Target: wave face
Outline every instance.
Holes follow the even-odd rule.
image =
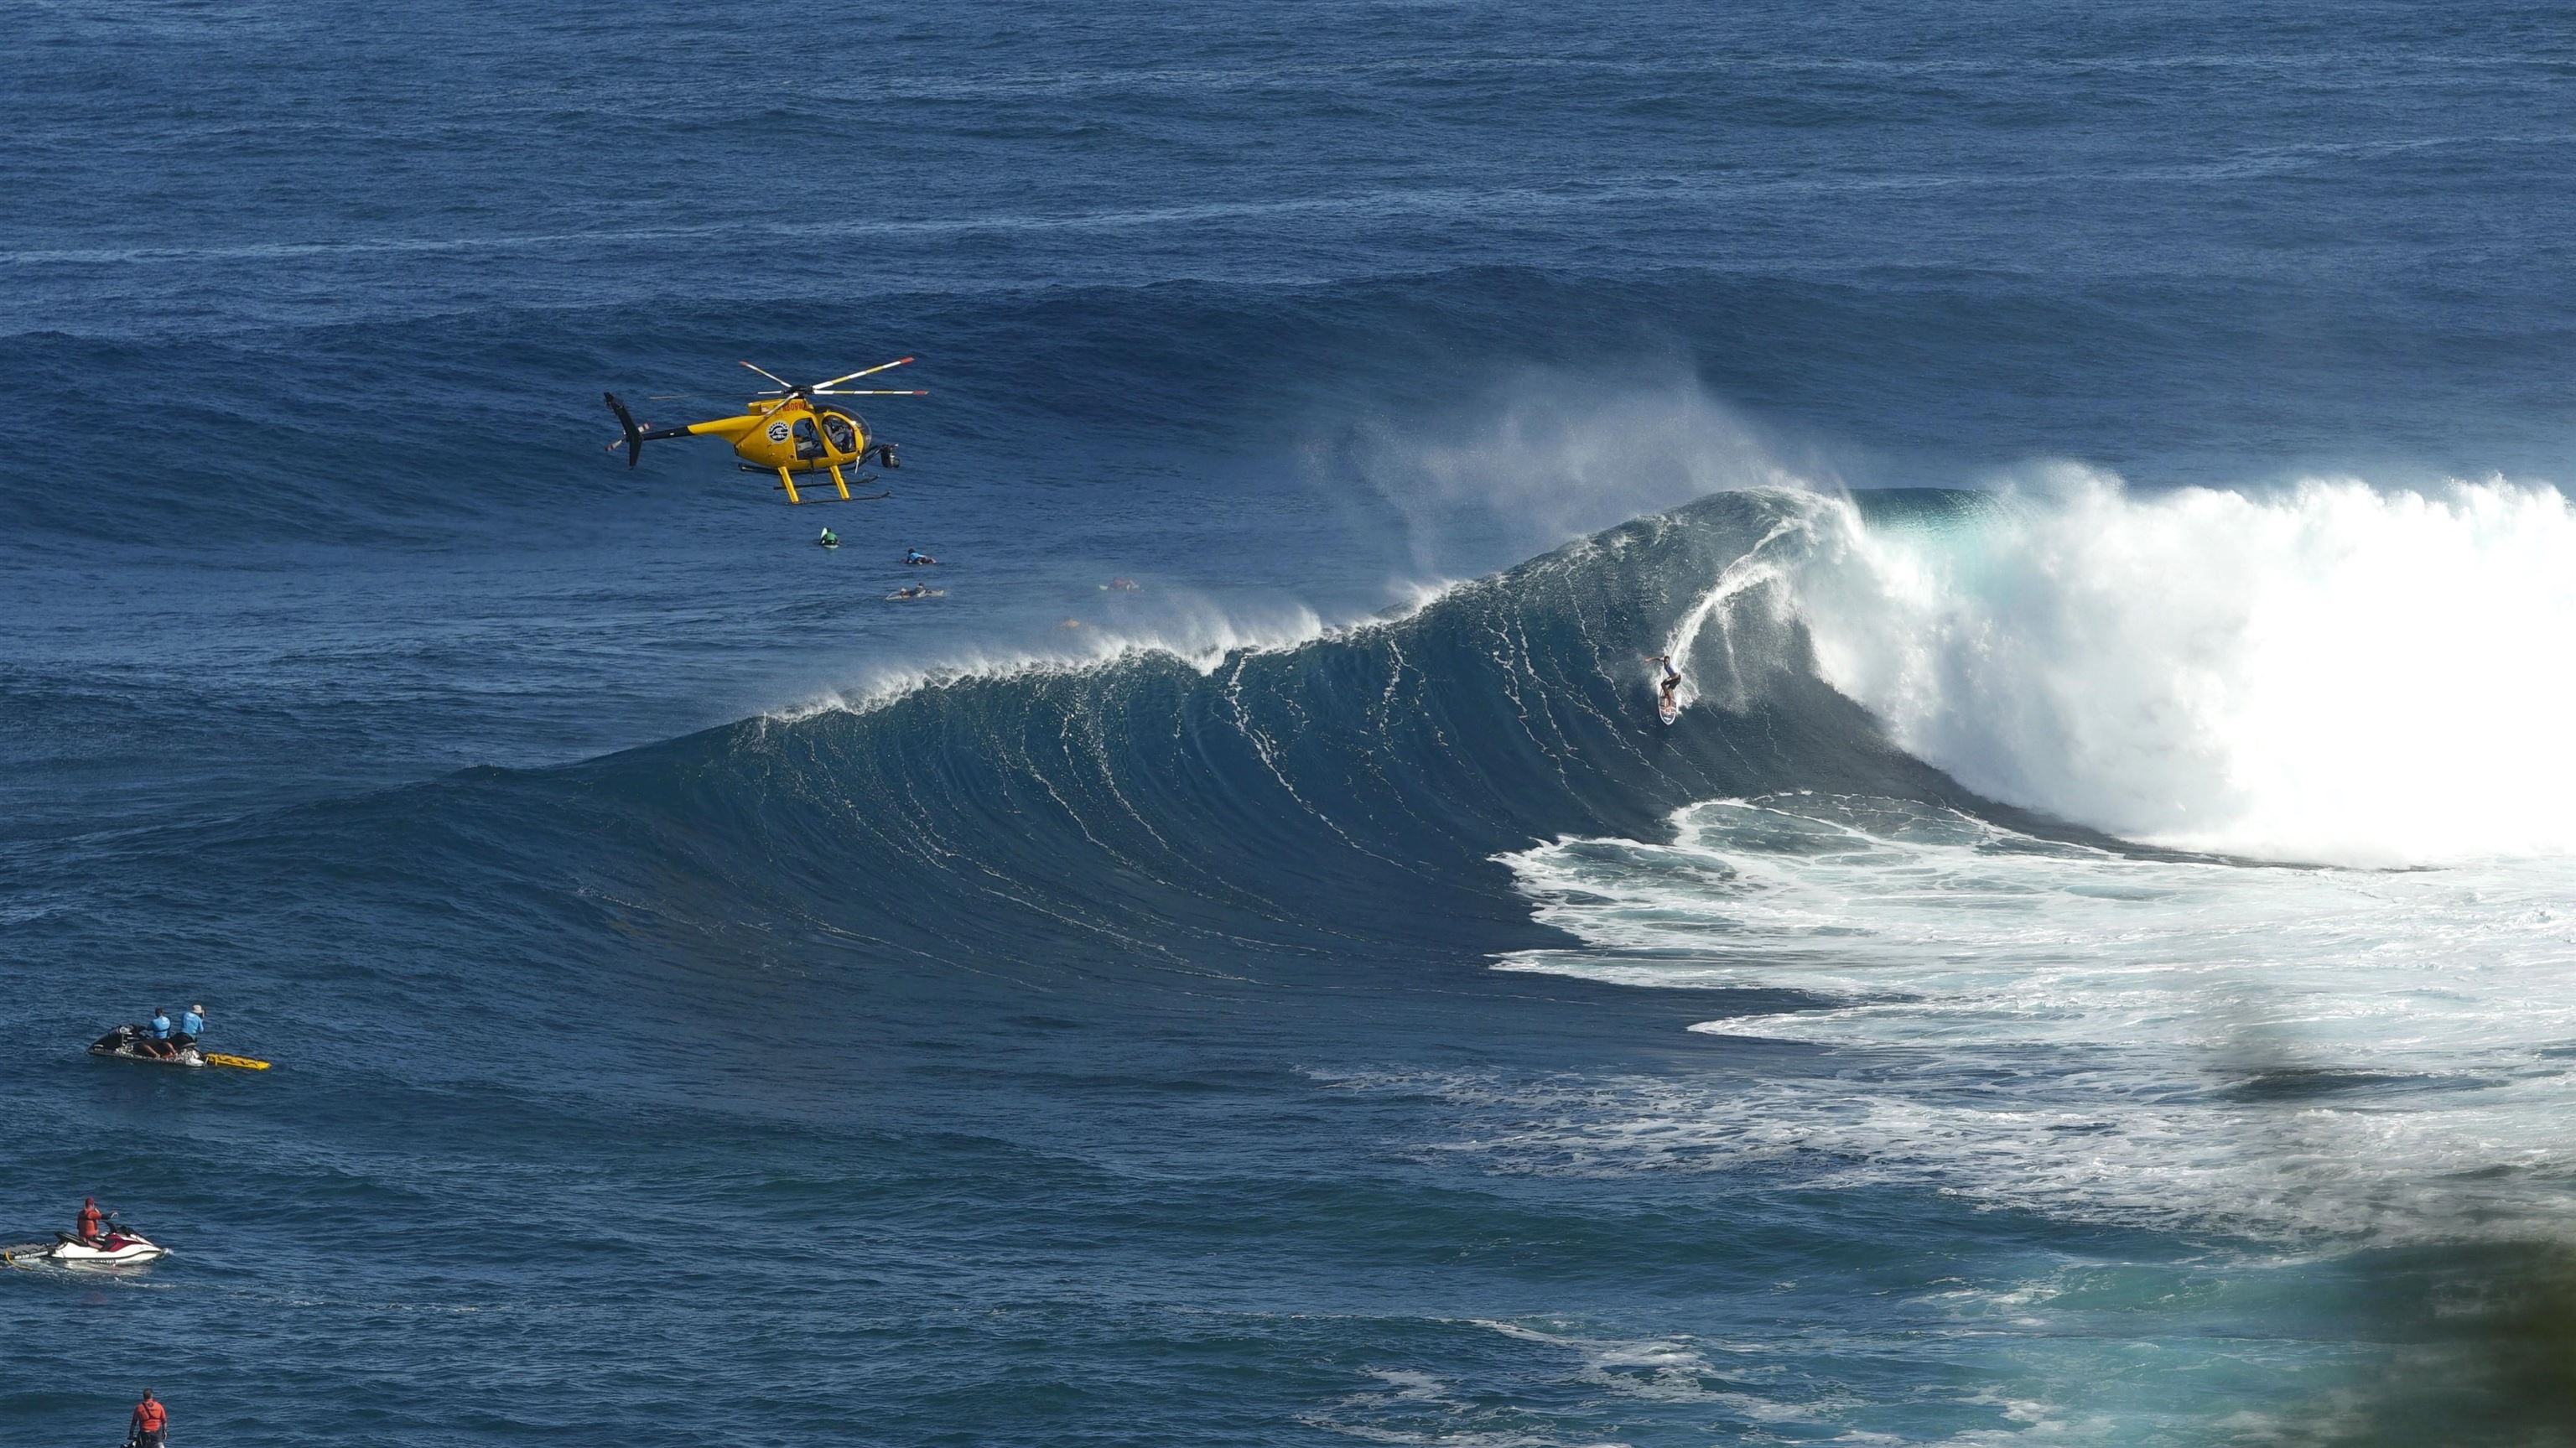
[[[1868,712],[1822,680],[1797,611],[1781,601],[1828,505],[1804,493],[1728,493],[1610,529],[1396,615],[1289,643],[1196,653],[1094,643],[1091,658],[930,676],[860,703],[753,719],[566,767],[471,770],[431,784],[224,822],[92,837],[62,851],[24,851],[30,880],[75,899],[98,877],[150,878],[235,920],[242,935],[302,933],[298,880],[327,874],[430,941],[466,918],[486,942],[548,941],[547,956],[622,971],[619,942],[780,934],[814,942],[863,969],[964,988],[994,972],[1085,994],[1089,977],[1153,969],[1213,978],[1292,961],[1376,966],[1548,945],[1497,856],[1563,836],[1661,837],[1672,812],[1702,800],[1805,789],[1902,798],[2089,839],[1985,800],[1889,743]],[[1682,659],[1688,709],[1670,729],[1655,721],[1655,653]],[[1955,494],[1916,494],[1873,505],[1899,516],[1944,516],[1962,506]],[[427,967],[443,978],[477,979],[451,949]]]
[[[1413,612],[1286,646],[1195,658],[1144,648],[1085,663],[947,677],[854,709],[742,724],[524,781],[541,796],[617,801],[687,856],[652,864],[730,880],[759,878],[766,859],[798,861],[776,882],[859,938],[902,954],[1028,956],[1048,949],[1175,961],[1253,943],[1305,951],[1354,951],[1454,940],[1472,922],[1524,934],[1523,912],[1490,856],[1559,834],[1655,834],[1671,809],[1712,797],[1806,786],[1975,804],[1943,775],[1889,746],[1864,711],[1817,679],[1795,618],[1756,609],[1695,641],[1672,628],[1784,581],[1771,552],[1806,531],[1811,505],[1796,494],[1727,494],[1612,529],[1492,578],[1451,589]],[[1651,654],[1682,656],[1698,709],[1672,730],[1656,725]],[[866,878],[868,905],[832,882]]]

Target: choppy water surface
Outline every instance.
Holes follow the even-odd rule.
[[[2576,616],[2576,523],[2564,499],[2569,26],[2554,8],[2144,6],[2112,15],[1995,5],[1605,9],[1334,4],[1231,17],[1141,5],[922,12],[559,6],[17,8],[0,32],[0,670],[0,1028],[16,1109],[0,1150],[8,1240],[43,1239],[93,1193],[176,1250],[138,1274],[0,1273],[0,1439],[105,1442],[146,1383],[171,1404],[174,1443],[1458,1443],[2553,1443],[2566,1437],[2576,907],[2560,637]],[[741,358],[801,379],[909,355],[928,396],[864,408],[907,458],[885,503],[790,511],[705,441],[611,456],[608,388],[665,422],[737,404]],[[267,1074],[159,1071],[82,1055],[115,1022],[204,1000],[215,1046],[277,1061]],[[889,605],[906,545],[938,553],[943,599]],[[1649,655],[1686,670],[1681,720],[1655,724]]]

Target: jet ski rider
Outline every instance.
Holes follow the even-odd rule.
[[[194,1004],[182,1014],[176,1032],[167,1039],[174,1050],[184,1050],[196,1044],[204,1028],[203,1004]]]
[[[175,1056],[180,1049],[170,1041],[175,1029],[165,1008],[157,1008],[147,1025],[146,1034],[148,1041],[145,1047],[152,1055],[164,1057]]]
[[[85,1197],[83,1206],[76,1219],[76,1239],[86,1245],[98,1245],[104,1238],[103,1216],[95,1205],[94,1197]]]
[[[148,1387],[131,1415],[128,1448],[162,1448],[167,1422],[166,1409],[155,1397]]]

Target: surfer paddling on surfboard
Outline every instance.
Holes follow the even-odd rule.
[[[1657,709],[1660,721],[1667,726],[1677,719],[1681,707],[1676,693],[1683,678],[1674,666],[1669,655],[1657,655],[1647,661],[1660,667],[1659,695]]]

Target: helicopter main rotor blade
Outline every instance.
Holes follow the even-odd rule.
[[[779,387],[792,393],[796,390],[795,385],[747,361],[742,361],[740,365],[771,381],[777,383]]]
[[[814,384],[815,389],[832,388],[844,382],[857,379],[912,362],[916,358],[908,356],[891,362],[872,367]]]
[[[869,390],[830,390],[817,388],[813,390],[812,395],[821,396],[929,396],[928,390],[895,390],[891,389]]]

